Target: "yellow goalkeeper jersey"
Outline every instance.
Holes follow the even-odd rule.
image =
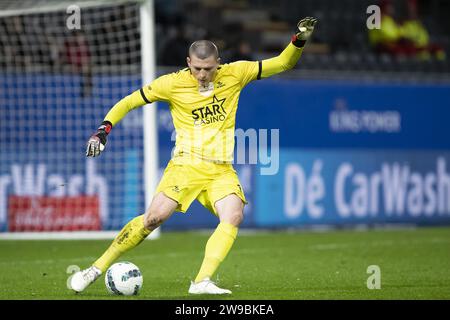
[[[187,68],[180,71],[159,77],[149,85],[143,87],[141,93],[144,98],[150,102],[157,101],[168,101],[176,132],[176,138],[174,156],[187,155],[192,155],[197,158],[216,161],[229,162],[233,161],[234,140],[235,120],[239,97],[242,89],[251,81],[257,79],[260,68],[258,62],[242,61],[219,66],[211,90],[205,95],[200,92],[198,82]]]
[[[293,67],[301,56],[302,48],[297,48],[291,42],[279,56],[261,61],[241,61],[220,65],[215,76],[212,89],[207,96],[199,91],[199,84],[188,68],[159,77],[149,84],[134,92],[120,101],[110,110],[105,119],[114,125],[122,119],[127,112],[139,106],[156,101],[168,101],[176,133],[176,138],[174,156],[191,156],[202,159],[223,162],[233,162],[235,120],[239,97],[242,90],[249,82],[261,78],[265,78]]]

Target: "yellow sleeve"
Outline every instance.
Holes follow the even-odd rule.
[[[150,85],[147,85],[142,88],[142,93],[145,98],[147,103],[158,101],[169,101],[171,94],[171,90],[175,73],[164,75],[152,81]]]
[[[105,117],[103,121],[110,121],[113,126],[117,123],[130,111],[145,104],[146,103],[143,98],[141,94],[141,90],[137,90],[131,94],[125,97],[115,104],[109,111]]]
[[[290,42],[286,48],[278,56],[268,59],[260,61],[238,61],[230,64],[233,68],[233,72],[237,75],[241,83],[242,88],[250,82],[254,80],[270,77],[271,76],[293,68],[296,64],[301,56],[303,49],[297,47]]]
[[[172,82],[172,74],[168,74],[160,77],[151,82],[149,85],[144,86],[140,89],[125,97],[115,104],[109,111],[103,120],[111,122],[113,126],[123,119],[127,113],[136,108],[157,101],[169,101]]]
[[[293,68],[297,63],[303,52],[303,47],[299,48],[294,45],[290,42],[286,48],[282,51],[280,55],[266,60],[262,60],[261,65],[261,74],[260,78],[266,78],[271,76],[288,70]]]
[[[256,61],[239,61],[235,62],[229,64],[233,69],[233,73],[237,76],[241,84],[242,89],[244,87],[250,82],[257,79],[259,75],[260,62]]]

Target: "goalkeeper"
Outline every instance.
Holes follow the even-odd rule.
[[[221,263],[229,252],[236,238],[239,226],[243,219],[243,211],[246,200],[235,170],[231,164],[233,160],[235,118],[240,92],[251,81],[266,78],[290,69],[295,66],[301,55],[306,42],[313,32],[317,19],[307,17],[300,21],[290,43],[278,56],[260,61],[239,61],[228,64],[220,64],[219,53],[214,43],[206,40],[197,41],[191,44],[187,61],[188,68],[159,77],[152,82],[122,99],[110,109],[97,131],[88,141],[86,156],[97,157],[105,147],[108,135],[113,127],[132,109],[157,101],[167,101],[169,105],[177,135],[174,153],[165,170],[148,210],[143,214],[136,217],[126,224],[105,252],[88,268],[74,274],[70,280],[71,288],[77,292],[81,292],[107,270],[110,265],[123,254],[135,247],[172,215],[174,211],[186,212],[192,202],[196,199],[218,217],[218,225],[206,244],[203,261],[196,277],[191,283],[188,292],[192,294],[231,294],[230,290],[218,287],[211,279]]]

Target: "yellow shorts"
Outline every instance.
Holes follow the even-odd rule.
[[[246,205],[247,202],[236,172],[231,164],[219,164],[207,161],[198,160],[193,163],[185,163],[173,159],[169,161],[162,178],[157,188],[156,193],[162,192],[170,198],[178,202],[178,206],[176,210],[185,213],[195,198],[205,207],[216,215],[215,202],[231,194],[236,194]]]

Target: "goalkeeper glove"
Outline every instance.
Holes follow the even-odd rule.
[[[306,42],[311,36],[314,30],[315,24],[317,23],[317,19],[311,17],[307,17],[302,19],[298,22],[297,27],[295,33],[292,37],[292,42],[295,46],[300,48],[304,46]]]
[[[103,121],[101,125],[97,130],[97,132],[90,137],[87,144],[86,155],[88,157],[90,156],[95,157],[99,155],[104,149],[107,142],[107,136],[111,130],[112,128],[112,123],[108,121]]]

